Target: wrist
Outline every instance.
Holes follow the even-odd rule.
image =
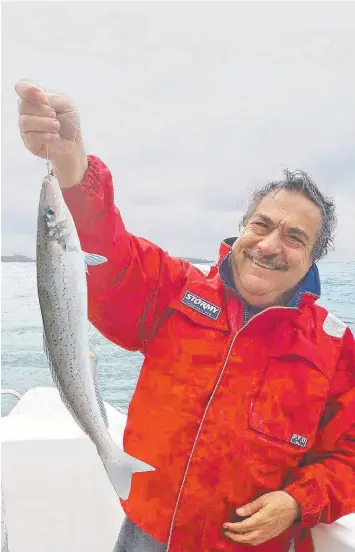
[[[302,510],[300,505],[298,501],[286,491],[282,491],[288,496],[288,498],[292,504],[294,516],[294,522],[301,520],[302,514]]]
[[[62,190],[74,187],[82,182],[88,169],[88,159],[80,136],[80,139],[73,144],[73,147],[70,152],[52,159],[53,170],[54,174],[58,181]]]

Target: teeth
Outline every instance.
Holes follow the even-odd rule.
[[[274,270],[276,269],[268,266],[263,265],[259,263],[251,257],[252,256],[247,255],[250,260],[256,265],[265,269]]]
[[[265,268],[270,268],[268,267],[267,267],[259,263],[254,260],[253,259],[254,264],[255,264],[260,267]]]

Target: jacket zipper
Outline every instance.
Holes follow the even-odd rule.
[[[218,387],[220,381],[222,377],[227,363],[234,343],[239,332],[237,332],[233,337],[230,344],[221,372],[206,407],[192,448],[180,488],[173,515],[170,529],[167,547],[167,552],[169,551],[171,542],[174,524],[182,493],[192,459],[197,443],[198,439],[203,427],[204,421],[206,417],[209,407],[214,397]]]
[[[192,459],[203,425],[212,401],[216,393],[223,375],[231,353],[234,344],[237,337],[250,323],[253,320],[257,317],[262,315],[266,312],[272,310],[299,310],[298,307],[290,307],[278,306],[276,307],[270,307],[256,314],[243,326],[236,332],[231,341],[219,376],[209,400],[207,404],[198,430],[192,447],[178,495],[170,527],[166,552],[169,552],[171,543],[173,530],[178,508],[180,503],[182,493]],[[292,538],[291,547],[288,552],[295,552],[294,540]]]

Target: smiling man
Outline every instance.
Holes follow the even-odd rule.
[[[273,305],[285,305],[294,293],[296,286],[300,287],[303,279],[311,267],[314,261],[325,255],[330,244],[335,224],[334,207],[332,203],[324,198],[307,174],[300,172],[292,174],[285,170],[285,181],[270,183],[255,193],[243,222],[245,227],[241,235],[233,244],[231,260],[232,277],[235,287],[249,304],[264,308]]]
[[[114,551],[119,552],[191,552],[244,551],[249,544],[261,552],[313,551],[310,528],[320,523],[329,523],[355,510],[355,340],[348,326],[315,302],[321,294],[317,263],[327,252],[332,243],[335,225],[334,204],[322,194],[305,172],[287,173],[282,181],[268,184],[253,195],[238,238],[227,238],[221,245],[218,263],[206,275],[182,259],[171,257],[151,241],[129,234],[114,203],[113,181],[108,167],[95,156],[85,155],[75,108],[64,95],[45,92],[34,84],[21,82],[15,87],[19,96],[19,128],[26,147],[34,154],[45,158],[47,148],[67,204],[75,220],[83,249],[107,257],[108,262],[95,268],[88,277],[89,319],[106,338],[128,350],[139,350],[145,358],[129,409],[124,441],[125,451],[156,467],[156,471],[134,475],[129,499],[121,502],[126,516]]]

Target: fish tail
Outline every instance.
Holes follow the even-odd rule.
[[[115,459],[109,459],[101,458],[108,476],[118,496],[124,500],[127,500],[130,492],[131,487],[132,475],[137,472],[144,472],[155,471],[155,468],[148,464],[128,454],[119,448]]]

